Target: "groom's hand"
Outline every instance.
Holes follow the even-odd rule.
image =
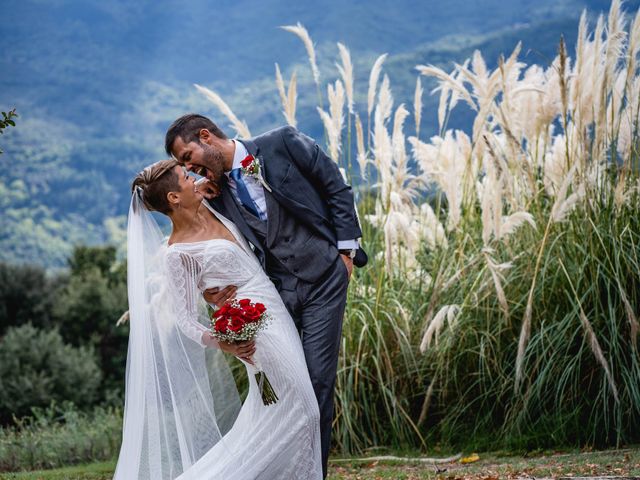
[[[210,180],[206,178],[202,178],[196,182],[196,187],[199,193],[203,195],[207,199],[212,199],[216,197],[220,194],[220,190],[218,185]]]
[[[238,343],[230,343],[222,341],[219,341],[219,345],[220,349],[224,352],[235,356],[244,361],[253,365],[254,363],[251,358],[254,353],[255,353],[256,349],[254,341],[249,341]]]
[[[352,258],[346,255],[340,255],[340,256],[344,262],[348,272],[349,281],[353,270],[353,262]]]
[[[220,308],[230,299],[234,298],[237,290],[237,286],[230,285],[221,290],[218,288],[211,288],[203,291],[203,295],[208,304],[214,304]]]

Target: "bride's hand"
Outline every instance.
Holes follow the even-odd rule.
[[[233,285],[229,285],[221,290],[216,287],[204,290],[203,295],[206,302],[210,304],[214,304],[220,308],[229,300],[235,297],[237,287]]]
[[[212,199],[216,197],[220,194],[220,189],[218,185],[210,180],[206,178],[202,178],[195,182],[196,190],[201,194],[207,199]]]
[[[224,352],[235,356],[241,360],[242,360],[252,365],[255,363],[250,359],[256,350],[255,341],[249,341],[238,343],[230,343],[222,341],[219,341],[219,345],[220,349]]]

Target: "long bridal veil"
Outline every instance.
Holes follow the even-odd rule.
[[[114,479],[145,479],[154,480],[175,478],[195,462],[215,444],[219,442],[232,425],[240,408],[240,402],[234,381],[223,354],[220,350],[202,347],[182,333],[176,321],[174,298],[177,293],[168,287],[165,258],[166,243],[154,218],[144,205],[137,190],[132,196],[128,221],[128,250],[127,255],[130,328],[126,375],[125,405],[122,443]],[[201,322],[207,323],[206,310],[202,307]]]

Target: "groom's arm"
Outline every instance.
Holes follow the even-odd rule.
[[[282,136],[289,154],[303,175],[313,183],[319,193],[328,205],[339,244],[339,248],[351,248],[356,246],[355,239],[360,238],[362,234],[354,206],[354,200],[351,188],[344,180],[337,165],[317,144],[313,139],[303,134],[293,127],[282,128]]]

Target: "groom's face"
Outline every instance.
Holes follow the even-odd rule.
[[[223,164],[224,160],[222,153],[215,147],[205,142],[197,141],[193,141],[186,143],[181,137],[177,137],[173,145],[172,152],[176,159],[189,170],[207,178],[218,185],[221,177],[224,172]]]

